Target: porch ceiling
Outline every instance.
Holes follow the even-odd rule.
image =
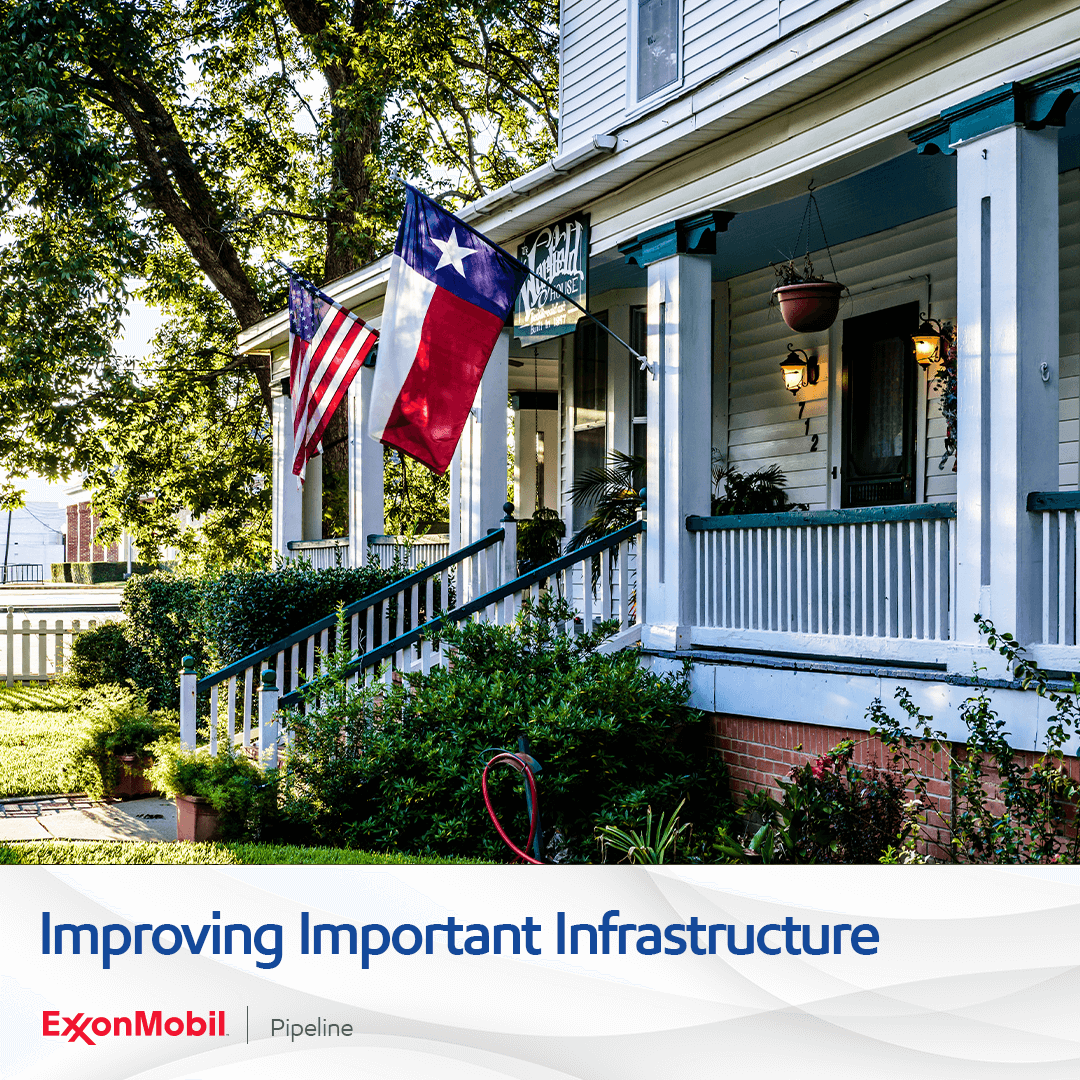
[[[956,206],[956,156],[920,155],[912,150],[853,175],[815,190],[829,244],[833,246],[896,227]],[[726,280],[805,252],[805,232],[798,252],[792,250],[806,206],[806,190],[793,197],[764,206],[754,206],[737,213],[723,233],[717,235],[717,254],[711,258],[713,280]],[[590,260],[590,292],[594,297],[614,289],[646,286],[648,272],[635,265],[627,265],[613,252]],[[1080,106],[1070,110],[1068,123],[1059,136],[1060,172],[1080,168]],[[811,251],[825,247],[815,218],[812,231]]]

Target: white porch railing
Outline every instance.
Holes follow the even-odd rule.
[[[252,720],[273,696],[289,693],[315,676],[318,653],[326,654],[336,648],[336,613],[330,615],[200,680],[190,665],[181,673],[181,739],[188,747],[195,748],[197,723],[196,695],[209,692],[209,727],[208,742],[211,754],[216,754],[219,736],[248,747],[252,740]],[[505,531],[501,528],[490,532],[486,537],[343,609],[350,631],[350,648],[356,651],[374,650],[428,622],[437,611],[465,603],[491,590],[514,575],[504,564]],[[277,741],[276,728],[271,730],[260,722],[260,753]]]
[[[409,569],[415,569],[421,564],[431,564],[450,555],[449,536],[436,534],[412,537],[372,534],[367,537],[369,557],[377,560],[383,568],[390,568],[399,554],[403,554],[405,563]]]
[[[1078,589],[1080,585],[1077,572],[1077,529],[1080,524],[1080,492],[1035,492],[1028,496],[1027,509],[1038,516],[1042,540],[1042,570],[1041,603],[1042,621],[1041,644],[1051,646],[1075,646],[1080,644]]]
[[[302,541],[290,541],[287,546],[290,558],[306,560],[316,570],[333,568],[339,566],[350,567],[349,544],[349,537],[322,540]]]
[[[44,681],[63,674],[75,636],[98,625],[98,620],[90,619],[84,626],[79,619],[67,621],[63,618],[43,619],[16,618],[13,608],[8,607],[4,629],[4,646],[0,653],[3,659],[2,677],[9,688],[17,681]]]
[[[935,643],[954,638],[955,502],[841,510],[686,519],[696,551],[696,613],[693,640],[701,644],[768,650],[825,653],[863,658],[887,657],[925,662],[941,660]]]
[[[374,534],[367,536],[369,557],[376,561],[385,569],[390,569],[401,554],[405,565],[409,569],[414,570],[422,564],[430,564],[450,555],[449,537],[445,535],[430,535],[413,537]],[[338,566],[351,566],[349,543],[349,537],[333,539],[289,542],[288,549],[291,558],[299,558],[308,561],[314,569],[326,569]]]

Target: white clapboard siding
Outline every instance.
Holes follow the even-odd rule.
[[[627,6],[624,0],[568,0],[563,4],[560,139],[560,150],[565,152],[575,144],[597,132],[605,131],[614,126],[625,112]]]
[[[1059,454],[1059,490],[1073,490],[1080,488],[1080,441],[1079,405],[1080,401],[1080,172],[1073,170],[1061,175],[1059,189],[1060,237],[1059,265],[1060,281],[1060,350],[1059,373],[1060,431]]]
[[[776,278],[770,266],[730,281],[731,309],[727,460],[745,473],[777,463],[786,475],[790,497],[817,510],[826,506],[830,459],[828,402],[830,378],[839,373],[839,359],[829,356],[829,332],[798,336],[783,323],[777,308],[768,306]],[[956,318],[955,211],[947,211],[906,225],[835,246],[832,253],[839,279],[857,295],[929,275],[933,316],[943,319]],[[937,467],[943,451],[945,432],[935,389],[928,388],[926,467],[928,502],[954,498],[956,487],[951,459],[940,472]],[[796,398],[783,388],[778,368],[789,342],[819,358],[820,372],[818,384],[801,390]],[[818,268],[828,270],[828,254],[819,251],[812,256]],[[845,303],[841,303],[840,320],[845,317]],[[892,306],[886,294],[881,306]]]
[[[778,12],[776,0],[687,0],[683,18],[684,63],[683,70],[686,83],[692,85],[707,77],[733,66],[778,39]]]
[[[846,4],[849,0],[779,0],[780,35],[784,36],[793,32],[813,21]]]
[[[774,278],[771,268],[731,280],[731,357],[728,392],[729,428],[727,458],[743,472],[778,463],[786,472],[792,500],[824,507],[827,466],[818,455],[828,447],[827,426],[828,334],[795,336],[768,305]],[[955,321],[956,300],[955,211],[945,212],[836,247],[833,253],[839,278],[855,292],[891,284],[907,277],[929,276],[932,314],[937,319]],[[1080,488],[1080,171],[1063,173],[1060,180],[1060,374],[1059,490]],[[940,411],[940,392],[931,373],[927,386],[926,440],[922,463],[925,470],[925,498],[929,503],[956,499],[955,458],[943,459],[947,427]],[[819,385],[801,390],[797,401],[780,384],[778,367],[788,341],[822,358]],[[823,252],[813,255],[819,267],[828,265]],[[810,452],[812,435],[819,434],[818,452]],[[808,401],[799,420],[798,404]]]

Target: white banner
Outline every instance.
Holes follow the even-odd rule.
[[[1,867],[3,918],[0,1072],[18,1080],[211,1080],[480,1078],[529,1080],[693,1077],[1074,1078],[1080,1074],[1080,932],[1080,873],[1070,868],[805,868],[163,867]]]

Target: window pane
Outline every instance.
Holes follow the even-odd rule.
[[[676,80],[678,69],[678,0],[638,0],[638,48],[637,99],[643,100],[661,88]]]
[[[577,326],[575,338],[574,391],[574,426],[606,422],[607,398],[607,334],[589,320],[583,320]],[[606,325],[606,312],[598,316]]]
[[[588,472],[603,469],[605,462],[605,427],[596,427],[574,432],[574,465],[575,479],[579,479]],[[595,510],[595,505],[575,501],[573,505],[573,517],[572,528],[575,533],[582,527]]]
[[[870,343],[866,364],[853,370],[850,377],[852,398],[851,419],[852,426],[851,457],[859,475],[900,473],[904,459],[905,409],[905,344],[899,337]]]

